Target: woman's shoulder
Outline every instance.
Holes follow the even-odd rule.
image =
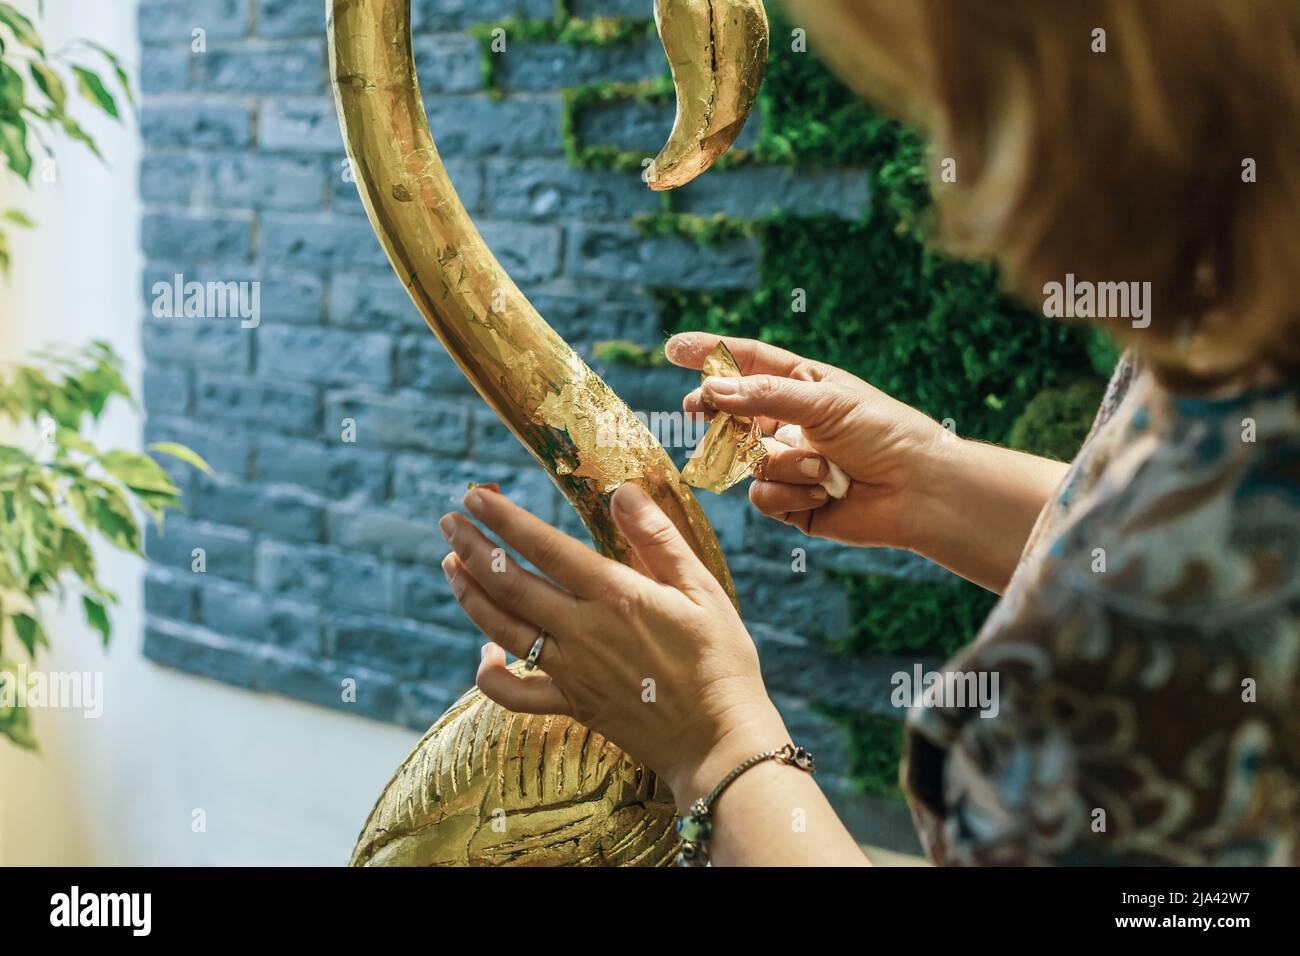
[[[1150,386],[1109,437],[1113,450],[1104,473],[1045,545],[1047,555],[1037,587],[1064,586],[1099,603],[1168,622],[1184,619],[1203,625],[1300,601],[1300,388],[1285,385],[1216,401],[1177,398]]]

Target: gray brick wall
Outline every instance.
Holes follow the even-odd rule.
[[[428,331],[389,268],[344,171],[344,153],[328,87],[322,0],[141,0],[144,157],[141,166],[146,438],[184,441],[209,459],[215,479],[175,468],[189,511],[148,538],[146,654],[158,664],[423,730],[472,680],[480,638],[456,608],[437,565],[444,551],[435,523],[472,481],[499,481],[532,510],[581,535],[571,509],[470,388]],[[628,220],[661,207],[635,174],[573,170],[563,156],[561,90],[597,79],[637,80],[663,72],[662,52],[651,39],[617,51],[514,42],[496,72],[506,95],[494,99],[483,88],[477,44],[464,31],[477,21],[554,15],[556,0],[414,0],[420,78],[433,131],[461,194],[491,245],[542,312],[589,360],[592,343],[618,337],[657,347],[664,337],[645,284],[701,289],[748,288],[759,280],[759,248],[748,238],[705,249],[681,238],[642,238]],[[836,730],[808,706],[813,696],[852,697],[854,684],[805,638],[848,627],[846,595],[821,571],[834,567],[932,573],[920,563],[901,568],[893,555],[847,555],[754,517],[740,492],[721,498],[701,495],[726,547],[775,692],[802,739],[817,751],[827,785],[847,805],[845,750]],[[865,177],[852,172],[796,173],[786,169],[750,168],[712,173],[677,196],[680,211],[758,217],[779,206],[856,216],[867,200]],[[153,285],[179,274],[189,281],[260,282],[261,324],[245,329],[237,319],[155,317]],[[671,127],[671,110],[622,102],[584,116],[581,133],[591,141],[654,153]],[[634,409],[675,411],[694,374],[595,364]],[[907,844],[900,806],[885,800],[858,830],[877,840]],[[573,0],[575,13],[650,16],[651,0]],[[808,549],[810,573],[790,573],[794,547]],[[341,684],[356,681],[356,702],[344,701]],[[343,420],[355,422],[355,441],[344,441]],[[203,30],[204,52],[193,51],[195,30]]]

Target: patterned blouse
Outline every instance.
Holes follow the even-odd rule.
[[[974,642],[944,667],[946,672],[997,674],[997,713],[945,697],[910,711],[903,785],[930,860],[940,865],[1085,864],[1300,865],[1300,395],[1294,384],[1259,390],[1228,400],[1172,397],[1131,354],[1121,361],[1093,430],[1054,500],[1041,515],[1007,591]]]

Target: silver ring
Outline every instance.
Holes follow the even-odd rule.
[[[524,670],[530,672],[537,668],[539,658],[547,636],[546,632],[542,629],[534,642],[524,662]]]

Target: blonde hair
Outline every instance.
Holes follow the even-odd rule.
[[[1294,376],[1300,361],[1300,1],[1273,0],[795,0],[821,55],[858,93],[920,125],[929,137],[936,163],[954,161],[955,182],[936,187],[939,238],[957,254],[997,260],[1011,289],[1030,303],[1042,301],[1047,282],[1063,282],[1068,274],[1094,282],[1150,282],[1152,324],[1143,330],[1113,320],[1099,321],[1122,341],[1134,343],[1167,378],[1183,386],[1204,387],[1263,368]]]

